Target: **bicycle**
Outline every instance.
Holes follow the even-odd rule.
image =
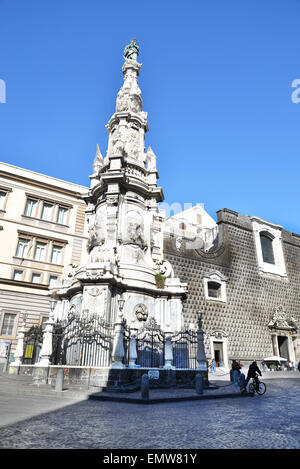
[[[255,378],[251,378],[249,384],[249,393],[254,394],[255,392],[259,395],[263,395],[266,391],[266,384],[257,378],[258,384],[258,388],[257,390]]]

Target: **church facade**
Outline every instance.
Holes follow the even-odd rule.
[[[275,355],[284,358],[288,361],[300,362],[299,312],[300,308],[300,236],[285,230],[281,227],[255,217],[246,216],[228,209],[224,209],[217,212],[218,235],[213,246],[207,252],[202,248],[201,239],[184,237],[177,233],[164,236],[164,252],[174,269],[175,275],[188,285],[187,301],[184,305],[183,316],[186,327],[196,322],[197,311],[202,311],[206,355],[209,360],[215,358],[218,365],[226,368],[230,366],[231,359],[240,359],[244,365],[255,359],[260,360]]]

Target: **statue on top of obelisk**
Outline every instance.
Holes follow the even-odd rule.
[[[139,54],[139,46],[137,40],[135,38],[131,40],[130,44],[127,45],[124,50],[124,54],[123,54],[125,59],[129,59],[134,60],[136,61]]]

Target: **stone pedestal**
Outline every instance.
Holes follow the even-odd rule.
[[[124,364],[122,362],[124,358],[124,347],[123,324],[121,321],[116,323],[115,328],[115,332],[112,357],[113,362],[112,364],[112,368],[117,368],[121,369],[124,368]]]

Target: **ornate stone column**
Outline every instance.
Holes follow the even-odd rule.
[[[124,326],[123,328],[124,320],[122,311],[123,309],[125,301],[121,298],[118,301],[119,305],[119,309],[117,319],[115,323],[114,339],[112,357],[112,368],[117,368],[121,369],[125,367],[122,362],[125,354],[124,347]]]
[[[22,322],[21,326],[18,331],[18,340],[16,349],[14,355],[14,362],[11,363],[11,366],[19,366],[23,363],[22,362],[24,351],[24,341],[25,329],[26,321],[28,313],[24,311],[22,315]]]
[[[129,363],[128,367],[131,368],[136,368],[137,350],[137,344],[136,339],[137,329],[133,328],[131,330],[130,344],[129,355]]]
[[[202,321],[202,313],[198,312],[198,321],[197,340],[198,344],[197,345],[197,362],[198,364],[197,369],[205,371],[207,371],[207,362],[205,352],[204,342],[203,338]]]
[[[52,345],[52,339],[54,320],[54,311],[57,301],[51,298],[50,303],[50,313],[48,321],[45,322],[45,327],[43,335],[43,341],[41,350],[40,355],[40,361],[35,366],[39,366],[48,367],[50,364],[50,358],[52,354],[53,350]]]
[[[272,334],[272,338],[273,350],[275,356],[279,356],[278,345],[277,339],[277,335],[276,334]]]
[[[169,332],[166,333],[165,352],[165,361],[164,368],[167,369],[174,369],[173,364],[173,352],[171,340],[171,333]]]

